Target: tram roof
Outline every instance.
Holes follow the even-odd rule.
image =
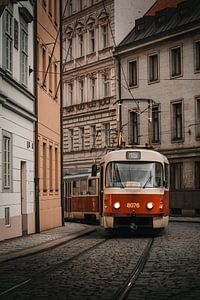
[[[130,148],[125,149],[115,150],[108,153],[103,157],[100,163],[111,161],[158,161],[162,162],[169,163],[167,157],[160,153],[156,151],[148,149]],[[127,153],[139,153],[141,154],[137,157],[139,158],[129,158],[127,157]]]

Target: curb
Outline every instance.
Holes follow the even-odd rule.
[[[65,237],[59,238],[55,240],[50,241],[45,243],[45,242],[39,245],[25,249],[10,253],[2,255],[1,254],[0,260],[0,264],[5,262],[20,258],[32,255],[33,254],[40,253],[50,249],[52,249],[67,242],[71,241],[75,239],[89,234],[96,231],[96,227],[95,229],[84,229],[80,231],[75,233],[69,234]]]

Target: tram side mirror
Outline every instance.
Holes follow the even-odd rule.
[[[92,166],[91,176],[93,176],[93,177],[97,176],[97,166],[98,165],[94,164]]]

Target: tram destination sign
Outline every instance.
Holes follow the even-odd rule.
[[[131,160],[137,160],[141,159],[141,152],[139,151],[127,151],[126,154],[126,159]]]

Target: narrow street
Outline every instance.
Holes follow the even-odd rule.
[[[160,299],[199,299],[200,291],[199,283],[200,277],[200,255],[199,250],[200,230],[200,223],[195,223],[171,222],[167,229],[162,233],[152,234],[139,234],[120,232],[122,233],[109,233],[97,227],[97,231],[70,241],[53,249],[49,249],[44,252],[6,262],[0,264],[0,299],[33,299],[37,298],[60,299]],[[132,272],[135,270],[139,260],[145,248],[152,238],[153,242],[148,254],[148,258],[142,271],[136,279],[128,294],[120,298],[119,293]]]

